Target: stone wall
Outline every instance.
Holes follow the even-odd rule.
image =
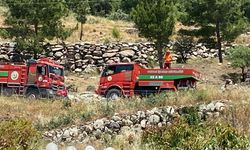
[[[153,44],[149,43],[126,43],[104,44],[76,43],[78,44],[67,44],[63,45],[57,44],[47,44],[43,46],[45,50],[38,57],[46,57],[44,56],[50,57],[57,61],[68,69],[72,71],[81,72],[85,70],[86,68],[94,66],[98,66],[109,63],[116,62],[138,62],[145,65],[149,63],[152,60],[157,60],[156,55]],[[189,59],[206,58],[210,58],[217,57],[217,50],[213,48],[210,48],[205,44],[199,42],[187,56]],[[4,59],[7,60],[15,58],[17,54],[14,43],[2,43],[0,46],[0,59]],[[20,53],[24,59],[29,59],[33,55],[25,51]],[[173,54],[173,60],[175,61],[181,54]],[[223,50],[231,47],[233,45],[224,45]],[[172,49],[172,44],[167,45]]]
[[[174,118],[179,117],[185,114],[190,107],[181,107],[177,108],[177,107],[166,106],[166,107],[157,108],[153,108],[152,110],[143,111],[139,111],[134,114],[116,114],[110,118],[103,118],[81,125],[76,125],[69,127],[48,131],[43,134],[44,138],[50,141],[63,144],[64,142],[69,143],[79,143],[86,142],[90,139],[94,140],[99,139],[105,134],[111,136],[119,134],[121,130],[129,129],[127,130],[135,129],[139,131],[149,127],[155,126],[162,127],[160,126],[170,125],[173,121]],[[218,117],[221,113],[225,111],[228,106],[225,102],[215,101],[208,104],[201,104],[197,106],[197,111],[201,118],[212,117]]]

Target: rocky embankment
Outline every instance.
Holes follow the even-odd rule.
[[[149,127],[156,126],[161,127],[167,125],[171,125],[175,118],[182,116],[186,114],[190,108],[195,108],[201,118],[213,117],[217,117],[229,107],[227,101],[215,101],[208,104],[200,104],[194,107],[193,106],[183,107],[175,107],[169,106],[157,108],[153,108],[152,110],[143,111],[139,111],[133,114],[116,114],[110,118],[103,118],[90,122],[80,125],[76,125],[64,128],[58,129],[53,130],[45,132],[43,135],[46,140],[61,144],[66,143],[79,143],[86,142],[89,140],[93,140],[100,139],[103,134],[111,136],[119,134],[122,130],[135,130],[139,135],[141,131]]]
[[[94,66],[101,66],[105,64],[116,62],[137,62],[145,65],[153,60],[157,60],[156,53],[153,44],[149,43],[124,43],[102,44],[78,43],[74,44],[48,44],[44,45],[44,51],[38,57],[48,57],[52,58],[57,61],[68,69],[77,72],[81,72],[85,70]],[[25,51],[19,52],[16,49],[14,43],[2,43],[0,46],[0,59],[5,60],[11,60],[20,54],[24,59],[28,59],[33,56],[32,52]],[[189,59],[212,58],[217,57],[217,50],[213,48],[209,48],[209,46],[203,43],[198,43],[191,52],[187,54],[187,58]],[[181,57],[179,53],[173,55],[173,59],[174,61]],[[235,45],[228,45],[223,45],[223,51]],[[168,45],[171,50],[173,43]]]

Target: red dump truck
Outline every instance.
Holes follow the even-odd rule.
[[[175,91],[180,89],[195,88],[196,84],[200,77],[200,73],[192,69],[177,68],[165,69],[147,69],[143,67],[136,63],[122,63],[118,64],[112,64],[105,66],[101,74],[99,86],[95,93],[104,96],[109,99],[115,99],[122,96],[126,96],[130,97],[136,95],[145,95],[157,93],[164,91]]]
[[[52,98],[56,96],[60,96],[67,97],[67,91],[64,84],[64,68],[51,59],[45,58],[37,60],[30,60],[26,63],[22,63],[2,62],[0,64],[0,94],[9,96],[14,94],[21,95],[34,99],[39,98]]]

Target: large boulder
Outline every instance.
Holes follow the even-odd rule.
[[[60,51],[59,51],[55,53],[55,57],[58,57],[59,58],[63,56],[63,53]]]
[[[135,53],[133,50],[132,50],[125,50],[118,53],[123,57],[131,57],[136,54]]]
[[[116,55],[116,53],[106,53],[102,55],[104,56],[102,57],[107,58],[105,57],[109,58],[112,57]]]

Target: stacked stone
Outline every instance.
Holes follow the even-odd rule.
[[[157,61],[157,56],[156,51],[152,43],[121,43],[101,44],[79,43],[74,44],[67,44],[63,45],[57,44],[48,44],[44,45],[45,49],[38,57],[43,57],[47,56],[57,61],[71,71],[80,72],[84,71],[86,69],[91,68],[95,66],[103,66],[101,65],[117,62],[137,62],[145,65],[152,60]],[[217,50],[213,48],[209,48],[209,46],[203,43],[198,43],[188,55],[188,59],[212,58],[217,57]],[[14,43],[0,43],[0,59],[9,60],[13,58],[13,56],[17,54]],[[24,59],[29,59],[34,55],[26,51],[19,53],[24,56]],[[176,60],[181,57],[178,53],[173,55],[173,60]],[[224,45],[222,50],[235,46],[230,44],[228,45]],[[168,45],[171,49],[173,43]]]
[[[58,143],[70,142],[68,143],[77,143],[86,141],[89,139],[100,139],[102,135],[110,135],[110,136],[119,134],[122,130],[126,129],[131,130],[137,130],[139,131],[149,127],[156,126],[161,127],[173,123],[174,118],[179,117],[186,114],[186,110],[191,107],[178,107],[180,108],[168,106],[167,107],[155,108],[151,110],[143,111],[139,111],[134,114],[124,114],[122,115],[116,114],[109,119],[107,118],[103,118],[87,123],[84,125],[73,126],[61,129],[57,129],[50,131],[44,132],[44,139]],[[227,106],[224,102],[216,101],[208,104],[202,104],[197,107],[197,111],[201,118],[212,117],[219,117],[220,113],[224,112]]]

